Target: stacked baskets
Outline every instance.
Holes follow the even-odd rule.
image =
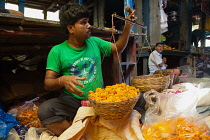
[[[160,92],[165,89],[169,86],[170,79],[170,75],[154,74],[152,75],[143,75],[139,76],[131,77],[131,85],[137,88],[142,92],[146,92],[152,89],[156,90],[156,91]]]

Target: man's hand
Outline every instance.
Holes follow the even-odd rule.
[[[132,12],[127,15],[126,19],[128,19],[132,21],[134,21],[138,18],[136,17],[135,16],[135,11],[137,10],[132,10]],[[129,22],[126,22],[127,25],[133,26],[133,24]]]
[[[81,96],[84,92],[82,91],[78,88],[75,86],[77,85],[83,88],[84,88],[84,85],[78,81],[80,80],[84,80],[87,78],[74,76],[69,76],[65,75],[65,76],[60,77],[60,85],[65,86],[66,89],[70,92]]]

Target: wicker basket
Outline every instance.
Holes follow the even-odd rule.
[[[131,85],[139,89],[141,93],[142,92],[146,92],[152,89],[157,90],[155,91],[161,92],[163,90],[168,88],[170,81],[170,75],[164,75],[166,76],[159,74],[153,74],[151,75],[146,75],[131,77]]]
[[[138,100],[140,96],[140,94],[132,98],[127,99],[127,100],[112,102],[105,102],[93,100],[89,99],[91,105],[94,109],[97,114],[101,117],[107,120],[112,120],[121,119],[128,115],[133,109],[133,108]]]

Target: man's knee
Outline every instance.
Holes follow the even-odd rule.
[[[174,72],[174,70],[172,69],[167,69],[167,71],[169,74],[173,74]]]
[[[38,111],[38,115],[41,120],[43,117],[44,116],[49,113],[49,112],[54,105],[53,106],[54,101],[55,100],[52,99],[48,100],[44,102],[39,106]]]
[[[174,73],[178,75],[180,74],[180,69],[174,69]]]

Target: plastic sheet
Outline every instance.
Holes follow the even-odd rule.
[[[7,136],[9,132],[11,129],[12,128],[19,123],[11,114],[5,113],[0,107],[0,139],[3,139],[4,140]]]
[[[144,124],[142,128],[142,132],[145,139],[150,140],[163,140],[161,139],[170,140],[168,139],[173,140],[177,139],[182,140],[191,139],[189,140],[196,139],[210,139],[209,131],[210,133],[210,131],[205,122],[203,117],[199,114],[196,111],[196,107],[198,99],[197,95],[194,93],[177,94],[169,95],[168,96],[165,101],[164,106],[162,111],[160,111],[160,106],[162,101],[161,94],[155,91],[150,91],[146,93],[145,94],[145,99],[149,105],[148,104],[149,107],[146,113],[145,120]]]

